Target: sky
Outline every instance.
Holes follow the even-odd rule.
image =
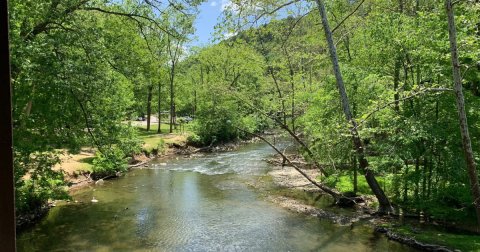
[[[210,0],[201,4],[199,8],[200,12],[195,24],[196,31],[195,35],[198,39],[190,44],[199,46],[203,44],[212,43],[209,39],[213,36],[211,35],[214,31],[214,26],[218,23],[218,18],[225,7],[230,4],[230,0]]]

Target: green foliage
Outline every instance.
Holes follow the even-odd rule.
[[[27,211],[46,204],[48,199],[57,200],[71,199],[66,189],[67,184],[64,180],[64,171],[57,171],[52,169],[54,165],[59,163],[58,153],[39,153],[41,152],[30,153],[26,152],[22,153],[16,149],[14,153],[15,179],[15,204],[17,212]]]
[[[54,1],[30,1],[14,0],[9,2],[11,51],[12,95],[15,158],[20,161],[15,164],[17,199],[17,211],[43,204],[48,199],[59,199],[66,196],[62,191],[66,184],[63,180],[63,173],[51,168],[60,160],[51,154],[54,147],[68,149],[70,153],[78,153],[83,145],[92,145],[99,151],[93,165],[96,172],[125,171],[126,156],[141,150],[133,126],[123,120],[145,103],[140,97],[146,84],[158,83],[165,73],[159,70],[159,65],[164,65],[166,57],[154,57],[153,52],[162,52],[165,46],[164,31],[174,33],[183,26],[190,29],[192,24],[186,21],[194,18],[199,1],[190,1],[188,5],[183,4],[180,12],[177,0],[172,0],[172,5],[164,6],[159,3],[123,1],[82,1],[76,0]],[[170,23],[178,23],[174,28]]]
[[[187,143],[188,145],[192,145],[197,146],[195,145],[200,145],[202,144],[201,137],[195,133],[194,132],[190,132],[187,138]]]
[[[165,140],[164,138],[160,138],[159,142],[157,144],[156,149],[157,147],[157,152],[163,154],[164,154],[167,149],[167,146],[165,144]]]
[[[104,154],[97,150],[96,158],[93,162],[93,169],[95,173],[102,174],[109,174],[117,172],[125,172],[128,168],[127,163],[129,158],[125,155],[127,154],[118,147],[114,147],[108,152]]]
[[[383,225],[401,236],[412,237],[419,241],[427,243],[447,246],[461,251],[472,252],[480,252],[480,240],[477,235],[455,234],[445,233],[445,232],[434,230],[421,230],[420,234],[412,232],[412,228],[409,226],[398,226],[394,227],[388,224]]]

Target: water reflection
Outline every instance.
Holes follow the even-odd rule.
[[[133,171],[126,177],[108,181],[103,185],[95,185],[75,193],[73,197],[81,203],[60,204],[50,212],[48,216],[39,223],[18,235],[18,251],[349,251],[414,251],[409,248],[389,241],[365,227],[340,227],[327,220],[306,217],[289,211],[269,202],[265,202],[258,192],[245,186],[247,182],[256,181],[268,171],[269,166],[261,159],[273,154],[269,147],[263,144],[254,144],[242,148],[235,152],[198,156],[187,159],[180,157],[154,161],[152,165],[165,162],[168,166],[152,166],[156,169],[138,169]],[[304,200],[318,204],[329,199],[315,196]],[[100,201],[95,204],[90,202],[93,196]]]

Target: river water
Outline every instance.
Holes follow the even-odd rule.
[[[388,240],[368,227],[360,224],[352,228],[335,225],[329,221],[297,214],[265,200],[263,195],[255,189],[249,188],[247,184],[266,177],[266,173],[272,168],[262,159],[274,154],[269,146],[263,143],[245,145],[233,152],[200,155],[187,158],[176,156],[152,161],[149,165],[149,169],[137,169],[130,171],[125,177],[105,181],[104,185],[94,185],[74,191],[72,197],[79,202],[61,203],[51,210],[45,218],[17,235],[18,251],[233,251],[356,251],[416,251],[408,247]],[[90,203],[93,197],[100,202]],[[330,201],[325,197],[324,203]],[[166,166],[158,165],[165,162]]]

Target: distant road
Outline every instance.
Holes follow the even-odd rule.
[[[136,121],[132,121],[132,125],[142,126],[146,126],[147,124],[147,120],[143,121],[138,121],[134,120]],[[149,118],[151,119],[150,121],[151,125],[154,124],[158,124],[158,118],[155,116],[153,115]]]

